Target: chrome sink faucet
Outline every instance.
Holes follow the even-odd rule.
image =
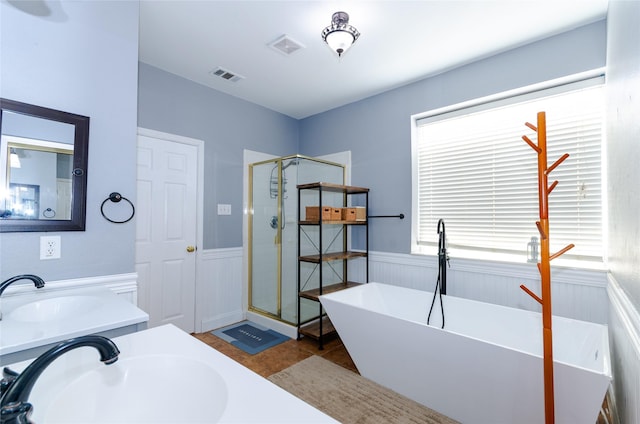
[[[5,367],[3,371],[3,378],[0,382],[0,424],[17,424],[32,423],[30,416],[34,407],[27,400],[36,381],[43,371],[58,357],[71,350],[85,346],[93,347],[99,352],[100,360],[107,365],[112,364],[117,361],[120,352],[115,344],[108,338],[96,335],[88,335],[74,338],[61,342],[38,357],[20,374]]]
[[[0,297],[5,289],[10,285],[15,282],[26,279],[31,280],[34,284],[36,288],[43,288],[45,284],[44,280],[38,276],[31,274],[21,274],[23,275],[18,275],[10,278],[0,283]],[[2,318],[2,314],[0,309],[0,321]]]

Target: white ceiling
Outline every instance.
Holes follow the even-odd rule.
[[[290,0],[286,1],[232,1],[142,0],[140,7],[140,61],[220,91],[299,119],[368,97],[482,58],[604,18],[607,10],[607,0],[521,0],[365,1],[361,0],[323,1]],[[321,30],[330,24],[332,13],[345,10],[350,16],[350,22],[362,35],[340,60],[320,38]],[[306,47],[287,56],[267,46],[282,35],[286,35]],[[209,74],[217,66],[245,77],[237,82],[230,82]]]

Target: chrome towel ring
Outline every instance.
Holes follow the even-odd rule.
[[[135,208],[132,202],[128,199],[117,192],[112,192],[109,197],[104,200],[101,205],[101,213],[104,218],[110,222],[119,224],[128,222],[134,217],[135,213]],[[113,220],[106,216],[104,212],[104,206],[107,201],[110,201],[114,203],[118,203],[122,200],[126,201],[131,207],[131,215],[127,219],[120,221]]]
[[[56,211],[51,208],[47,208],[42,212],[43,217],[50,219],[54,218],[56,215]]]

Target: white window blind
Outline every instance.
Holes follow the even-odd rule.
[[[549,185],[556,179],[559,183],[549,196],[549,217],[551,249],[552,253],[572,242],[576,247],[562,256],[571,259],[602,261],[602,202],[601,157],[603,114],[603,86],[598,85],[540,98],[505,105],[503,100],[499,106],[483,105],[483,110],[466,113],[459,111],[443,117],[418,120],[415,128],[414,153],[417,157],[417,225],[414,229],[417,245],[437,245],[437,219],[445,218],[449,247],[505,253],[526,253],[527,245],[532,236],[539,236],[535,224],[539,218],[537,172],[537,153],[520,138],[525,134],[537,145],[537,134],[523,124],[528,121],[537,126],[536,117],[539,111],[546,112],[547,128],[548,166],[552,164],[566,152],[571,156],[549,174]]]

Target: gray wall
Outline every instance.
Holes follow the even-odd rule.
[[[612,1],[609,5],[608,19],[607,78],[608,96],[607,115],[607,189],[609,206],[608,245],[610,273],[628,297],[634,311],[640,311],[640,259],[638,242],[640,238],[640,221],[638,214],[640,207],[640,169],[638,165],[640,161],[640,2]],[[610,327],[610,342],[612,354],[616,402],[621,423],[640,422],[640,409],[638,394],[640,376],[637,363],[625,364],[623,359],[634,360],[634,355],[628,352],[637,352],[637,342],[632,341],[628,331],[616,317],[612,316]],[[626,326],[634,326],[633,321]]]
[[[39,260],[39,237],[45,233],[0,233],[0,279],[22,273],[37,273],[46,280],[51,280],[134,272],[134,251],[135,221],[121,225],[111,224],[100,215],[100,203],[113,191],[135,198],[136,170],[138,19],[138,1],[46,2],[50,14],[42,16],[31,15],[2,0],[0,4],[0,96],[6,98],[74,113],[90,117],[89,163],[86,231],[55,233],[61,235],[62,258],[55,260]],[[21,7],[28,8],[40,4],[22,2]]]
[[[205,209],[204,248],[236,247],[242,245],[242,149],[248,149],[279,155],[298,153],[314,156],[348,150],[352,151],[352,184],[371,187],[370,210],[372,214],[405,214],[405,220],[376,220],[371,225],[370,249],[407,254],[410,250],[411,212],[411,163],[410,116],[416,113],[543,81],[605,66],[606,32],[604,20],[485,59],[355,103],[298,121],[141,63],[139,83],[139,126],[160,131],[205,140]],[[228,220],[218,222],[216,203],[230,203],[235,214]]]
[[[49,280],[134,271],[134,234],[135,220],[123,225],[110,224],[99,215],[99,204],[110,192],[116,191],[135,199],[135,135],[137,126],[205,140],[205,200],[204,249],[235,247],[242,245],[242,177],[243,149],[249,149],[279,155],[300,153],[312,156],[347,150],[352,150],[352,184],[371,187],[371,214],[405,213],[406,220],[378,220],[371,225],[371,250],[406,253],[410,250],[411,194],[410,115],[446,105],[605,65],[606,24],[602,21],[512,50],[343,107],[299,121],[205,87],[137,61],[138,9],[136,2],[77,2],[49,3],[56,9],[51,17],[34,17],[2,1],[2,96],[91,116],[87,232],[62,233],[62,260],[44,261],[38,260],[39,234],[1,234],[0,240],[1,277],[24,272],[38,272]],[[219,222],[216,212],[218,203],[232,204],[233,215]]]
[[[237,247],[242,245],[243,194],[243,150],[247,149],[282,156],[298,153],[298,121],[284,115],[181,78],[140,62],[138,123],[140,127],[203,140],[205,144],[204,173],[204,249]],[[217,203],[232,204],[232,216],[217,217]]]
[[[352,150],[352,185],[370,187],[370,214],[404,214],[406,219],[378,219],[370,225],[370,250],[409,254],[411,237],[411,115],[539,82],[605,66],[606,54],[606,21],[599,21],[589,25],[469,64],[394,90],[302,120],[300,127],[300,149],[302,154],[312,156],[346,150]]]

